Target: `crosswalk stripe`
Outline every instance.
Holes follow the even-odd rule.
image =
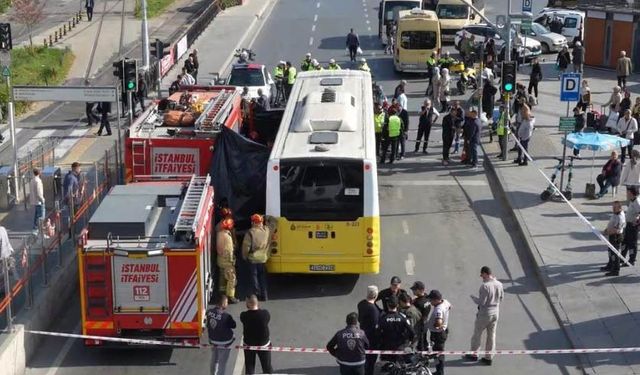
[[[69,151],[90,129],[84,129],[78,129],[74,130],[67,136],[66,136],[64,140],[58,144],[54,151],[57,160],[65,156]]]
[[[2,137],[6,140],[8,141],[10,137],[10,129],[6,129],[6,130],[2,132]],[[22,131],[22,128],[16,128],[16,135]]]
[[[18,158],[21,159],[25,157],[32,151],[39,147],[42,143],[43,139],[46,139],[52,136],[56,131],[55,129],[44,129],[35,134],[33,137],[18,149],[17,154]]]

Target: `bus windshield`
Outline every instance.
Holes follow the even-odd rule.
[[[306,161],[296,160],[281,160],[280,164],[281,188],[281,216],[291,221],[355,221],[364,214],[363,161],[337,160]]]
[[[401,48],[411,50],[426,50],[435,49],[437,42],[437,37],[435,31],[403,31],[401,34]]]
[[[439,4],[437,8],[437,14],[439,19],[468,19],[469,7],[463,4],[459,5],[455,4]]]
[[[402,10],[410,10],[416,7],[420,8],[420,3],[415,1],[384,1],[384,23],[386,24],[389,22],[394,21],[398,13]]]

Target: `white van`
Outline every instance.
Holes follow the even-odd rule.
[[[585,14],[583,11],[554,8],[545,8],[534,18],[534,22],[538,23],[548,28],[548,21],[552,20],[555,17],[559,18],[562,22],[563,25],[561,34],[567,38],[569,45],[573,45],[573,40],[577,35],[580,39],[584,39],[584,28]]]
[[[483,20],[464,2],[460,0],[439,0],[436,9],[437,16],[440,21],[441,36],[442,42],[453,42],[457,31],[468,25],[479,23]],[[472,4],[484,15],[484,0],[472,0]]]

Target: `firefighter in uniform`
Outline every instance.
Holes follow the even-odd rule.
[[[301,71],[307,71],[312,70],[312,62],[311,53],[307,53],[304,60],[302,61],[301,66]]]
[[[252,226],[245,234],[242,244],[242,257],[249,263],[253,289],[252,293],[258,296],[258,300],[266,301],[268,297],[267,293],[266,276],[266,267],[265,265],[269,258],[270,252],[269,246],[271,241],[271,236],[275,229],[275,223],[273,218],[267,216],[266,218],[259,214],[252,214],[251,219]],[[267,225],[264,224],[267,219]]]
[[[402,133],[403,124],[395,109],[391,108],[388,112],[388,118],[383,127],[383,140],[382,152],[380,160],[380,164],[384,164],[389,147],[391,147],[389,164],[391,164],[395,161],[398,145],[398,140]]]
[[[398,311],[398,297],[394,295],[388,299],[388,305],[389,311],[381,315],[378,322],[377,335],[380,349],[385,350],[396,350],[401,351],[410,346],[414,338],[414,331],[409,321],[406,316]],[[382,355],[380,360],[385,361],[394,362],[399,359],[399,355]]]
[[[358,70],[368,72],[370,72],[370,69],[365,58],[361,58],[360,60],[360,64],[358,68]]]
[[[341,70],[341,67],[336,63],[335,59],[331,58],[329,61],[329,64],[327,68],[329,70]]]
[[[382,108],[381,103],[375,103],[374,108],[374,121],[375,137],[376,157],[379,157],[382,141],[382,134],[383,126],[385,122],[386,115]]]
[[[216,242],[217,254],[217,265],[219,269],[219,290],[224,293],[228,298],[229,303],[237,303],[237,299],[235,297],[236,277],[235,262],[235,255],[234,251],[235,247],[235,240],[232,233],[234,227],[234,223],[233,219],[227,218],[222,220],[220,227],[220,231],[217,232]]]
[[[274,69],[274,77],[276,88],[276,94],[275,103],[283,102],[286,100],[284,96],[284,84],[285,62],[281,60]]]
[[[364,331],[358,327],[358,314],[354,312],[347,314],[346,321],[347,327],[338,331],[328,343],[326,347],[330,354],[335,357],[340,367],[340,375],[359,375],[364,374],[365,354],[365,350],[369,348],[369,342]]]
[[[285,90],[286,99],[288,100],[289,99],[292,88],[292,87],[295,82],[297,76],[297,72],[295,67],[293,67],[290,61],[286,61],[286,67],[285,71],[286,75]]]

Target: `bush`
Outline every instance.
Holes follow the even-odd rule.
[[[147,18],[153,18],[163,13],[166,8],[175,2],[175,0],[147,0]],[[136,0],[135,5],[135,14],[136,18],[142,18],[142,13],[141,4],[140,0]]]
[[[4,13],[9,8],[11,1],[12,0],[0,0],[0,13]]]
[[[11,52],[11,73],[12,85],[57,85],[62,83],[66,79],[74,59],[74,56],[70,49],[64,49],[40,47],[29,48],[29,47],[14,48]],[[0,85],[0,100],[4,110],[9,97],[6,85]],[[16,115],[23,114],[29,109],[30,102],[16,102],[15,107]]]

